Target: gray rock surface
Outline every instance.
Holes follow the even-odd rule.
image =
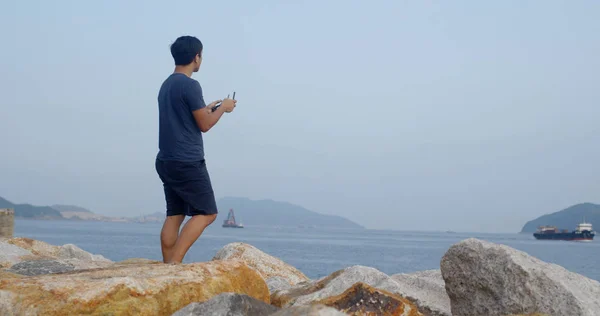
[[[61,259],[60,261],[73,266],[76,270],[80,270],[100,268],[106,267],[115,263],[101,255],[96,254],[92,254],[72,244],[66,244],[58,248],[57,258]]]
[[[398,293],[412,301],[420,307],[418,308],[430,316],[451,316],[450,300],[446,292],[444,281],[440,270],[429,270],[406,274],[396,274],[391,276],[399,285]]]
[[[294,307],[282,309],[275,313],[269,316],[348,316],[348,315],[337,310],[333,308],[322,305],[314,305],[310,306],[306,306]]]
[[[258,316],[269,315],[279,310],[280,309],[249,296],[233,293],[224,293],[218,295],[203,303],[192,303],[180,310],[174,313],[172,316],[200,316],[204,315],[225,316]]]
[[[88,252],[83,250],[75,245],[71,244],[65,244],[59,248],[57,257],[61,259],[76,259],[86,261],[99,261],[103,262],[112,263],[112,261],[106,258],[101,255],[92,254]]]
[[[282,277],[278,276],[274,276],[276,277],[271,277],[266,280],[267,285],[269,289],[270,293],[273,293],[280,290],[285,290],[291,288],[291,286],[287,280]]]
[[[236,259],[241,260],[257,272],[266,280],[272,277],[279,277],[285,280],[291,285],[295,285],[310,280],[303,273],[296,268],[284,262],[278,258],[272,256],[249,244],[240,242],[235,242],[226,245],[218,251],[212,260],[229,260]]]
[[[475,239],[467,239],[452,246],[443,257],[441,263],[441,271],[451,303],[451,311],[454,316],[485,315],[489,316],[518,314],[539,313],[554,316],[600,316],[600,282],[569,271],[558,265],[546,263],[527,254],[509,247]]]
[[[5,267],[9,267],[21,261],[21,256],[29,256],[33,254],[30,251],[9,243],[4,240],[0,240],[0,268]]]
[[[304,283],[296,287],[276,292],[276,295],[280,295],[294,297],[294,299],[291,303],[292,306],[297,306],[308,305],[316,301],[341,294],[356,283],[361,282],[365,283],[373,287],[387,290],[393,293],[398,287],[397,283],[384,273],[374,268],[363,266],[353,266],[336,272],[329,276],[313,282]]]
[[[101,255],[91,254],[72,244],[68,244],[61,246],[52,245],[41,241],[21,237],[0,240],[0,268],[9,268],[16,264],[23,262],[28,262],[22,266],[14,269],[20,269],[27,267],[36,273],[42,273],[42,271],[63,271],[67,266],[71,266],[76,270],[90,269],[107,267],[114,263]],[[35,264],[38,268],[33,267],[31,261],[36,261],[43,260],[43,263],[39,263]],[[46,265],[47,269],[40,266]],[[53,264],[48,262],[53,260]]]
[[[313,303],[330,297],[339,295],[351,287],[358,282],[364,283],[376,288],[399,294],[401,288],[396,281],[384,273],[374,268],[363,266],[353,266],[335,272],[329,276],[312,282],[303,283],[289,289],[275,292],[272,297],[272,301],[288,301],[283,307],[309,305]]]
[[[13,273],[22,275],[31,276],[72,271],[75,270],[73,266],[69,264],[55,260],[33,260],[29,261],[24,261],[16,264],[6,271]]]

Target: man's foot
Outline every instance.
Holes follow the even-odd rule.
[[[165,264],[170,265],[179,265],[183,263],[179,262],[169,261],[171,262],[165,262]]]

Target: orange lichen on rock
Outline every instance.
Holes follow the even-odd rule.
[[[374,288],[364,283],[360,282],[353,285],[343,293],[339,295],[327,298],[323,300],[314,303],[332,307],[347,314],[357,316],[422,316],[423,314],[419,312],[417,307],[410,301],[402,297],[383,290]]]
[[[1,278],[0,283],[0,315],[24,314],[57,315],[169,315],[191,303],[205,301],[220,293],[231,292],[248,295],[270,304],[268,287],[260,275],[241,261],[227,261],[176,265],[164,264],[137,264],[117,265],[105,268],[23,278]]]
[[[30,251],[33,255],[50,258],[54,258],[58,255],[60,248],[59,246],[55,246],[44,242],[28,238],[16,237],[7,240],[7,243],[9,243]]]
[[[11,278],[22,278],[23,276],[6,271],[2,270],[0,270],[0,280]]]
[[[141,264],[162,264],[162,261],[154,260],[143,258],[131,258],[121,261],[115,263],[115,265],[122,265]]]

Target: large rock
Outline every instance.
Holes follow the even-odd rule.
[[[273,277],[278,277],[286,281],[291,285],[295,285],[309,280],[304,274],[294,267],[277,258],[263,252],[251,245],[239,242],[238,242],[228,244],[218,251],[212,260],[223,260],[238,259],[243,261],[249,266],[257,271],[266,280]]]
[[[241,316],[260,316],[269,315],[279,310],[280,309],[276,307],[246,295],[234,293],[224,293],[218,295],[203,303],[191,303],[171,316],[191,316],[214,315]]]
[[[269,304],[269,292],[266,284],[260,275],[241,261],[232,260],[203,263],[171,265],[165,264],[116,265],[106,268],[87,270],[20,278],[0,278],[0,315],[80,315],[84,314],[101,315],[169,315],[193,302],[202,302],[224,292],[245,294]]]
[[[56,246],[40,241],[27,238],[11,238],[0,241],[0,268],[9,268],[18,263],[38,260],[53,261],[58,265],[67,266],[72,266],[75,270],[99,268],[106,267],[112,264],[112,261],[102,256],[89,253],[72,244],[68,244],[61,246]],[[49,273],[54,269],[48,269]],[[43,269],[37,271],[40,273]]]
[[[358,283],[363,283],[371,287],[389,292],[394,294],[398,294],[401,288],[396,281],[384,273],[374,268],[362,266],[353,266],[335,272],[328,276],[319,280],[312,282],[306,282],[286,290],[281,290],[276,292],[271,295],[271,303],[276,306],[280,307],[301,306],[324,302],[329,298],[339,296]],[[411,306],[411,308],[416,310],[416,306]],[[346,294],[351,295],[348,291]]]
[[[269,316],[348,316],[348,314],[339,311],[333,308],[322,305],[317,304],[315,305],[294,307],[283,309],[275,313]]]
[[[443,257],[441,263],[441,270],[451,302],[452,314],[456,316],[471,315],[502,315],[536,313],[559,316],[585,316],[600,315],[600,283],[565,269],[555,264],[549,264],[509,247],[475,239],[468,239],[452,246]]]
[[[419,306],[419,309],[428,315],[435,316],[451,316],[450,300],[446,292],[444,281],[440,270],[428,270],[406,274],[397,274],[390,276],[399,284],[398,293],[409,299]]]
[[[350,315],[363,316],[375,315],[398,316],[422,316],[423,314],[419,312],[413,303],[402,297],[383,290],[376,289],[366,284],[360,282],[355,284],[350,288],[340,295],[328,298],[317,303],[335,308]]]
[[[58,252],[57,257],[63,259],[76,259],[84,261],[111,261],[100,255],[92,254],[83,250],[75,245],[71,244],[65,244],[65,245],[58,247]]]

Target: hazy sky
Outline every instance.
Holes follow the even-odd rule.
[[[341,215],[371,228],[422,230],[518,231],[528,219],[581,202],[600,202],[600,1],[267,1],[7,1],[0,3],[0,93],[0,196],[18,203],[80,205],[106,215],[137,215],[165,210],[162,188],[154,169],[158,128],[156,96],[161,83],[174,69],[168,46],[180,35],[196,35],[206,46],[201,71],[193,76],[202,84],[207,103],[236,90],[239,107],[204,136],[207,163],[217,197],[234,196],[289,201],[322,213]]]

